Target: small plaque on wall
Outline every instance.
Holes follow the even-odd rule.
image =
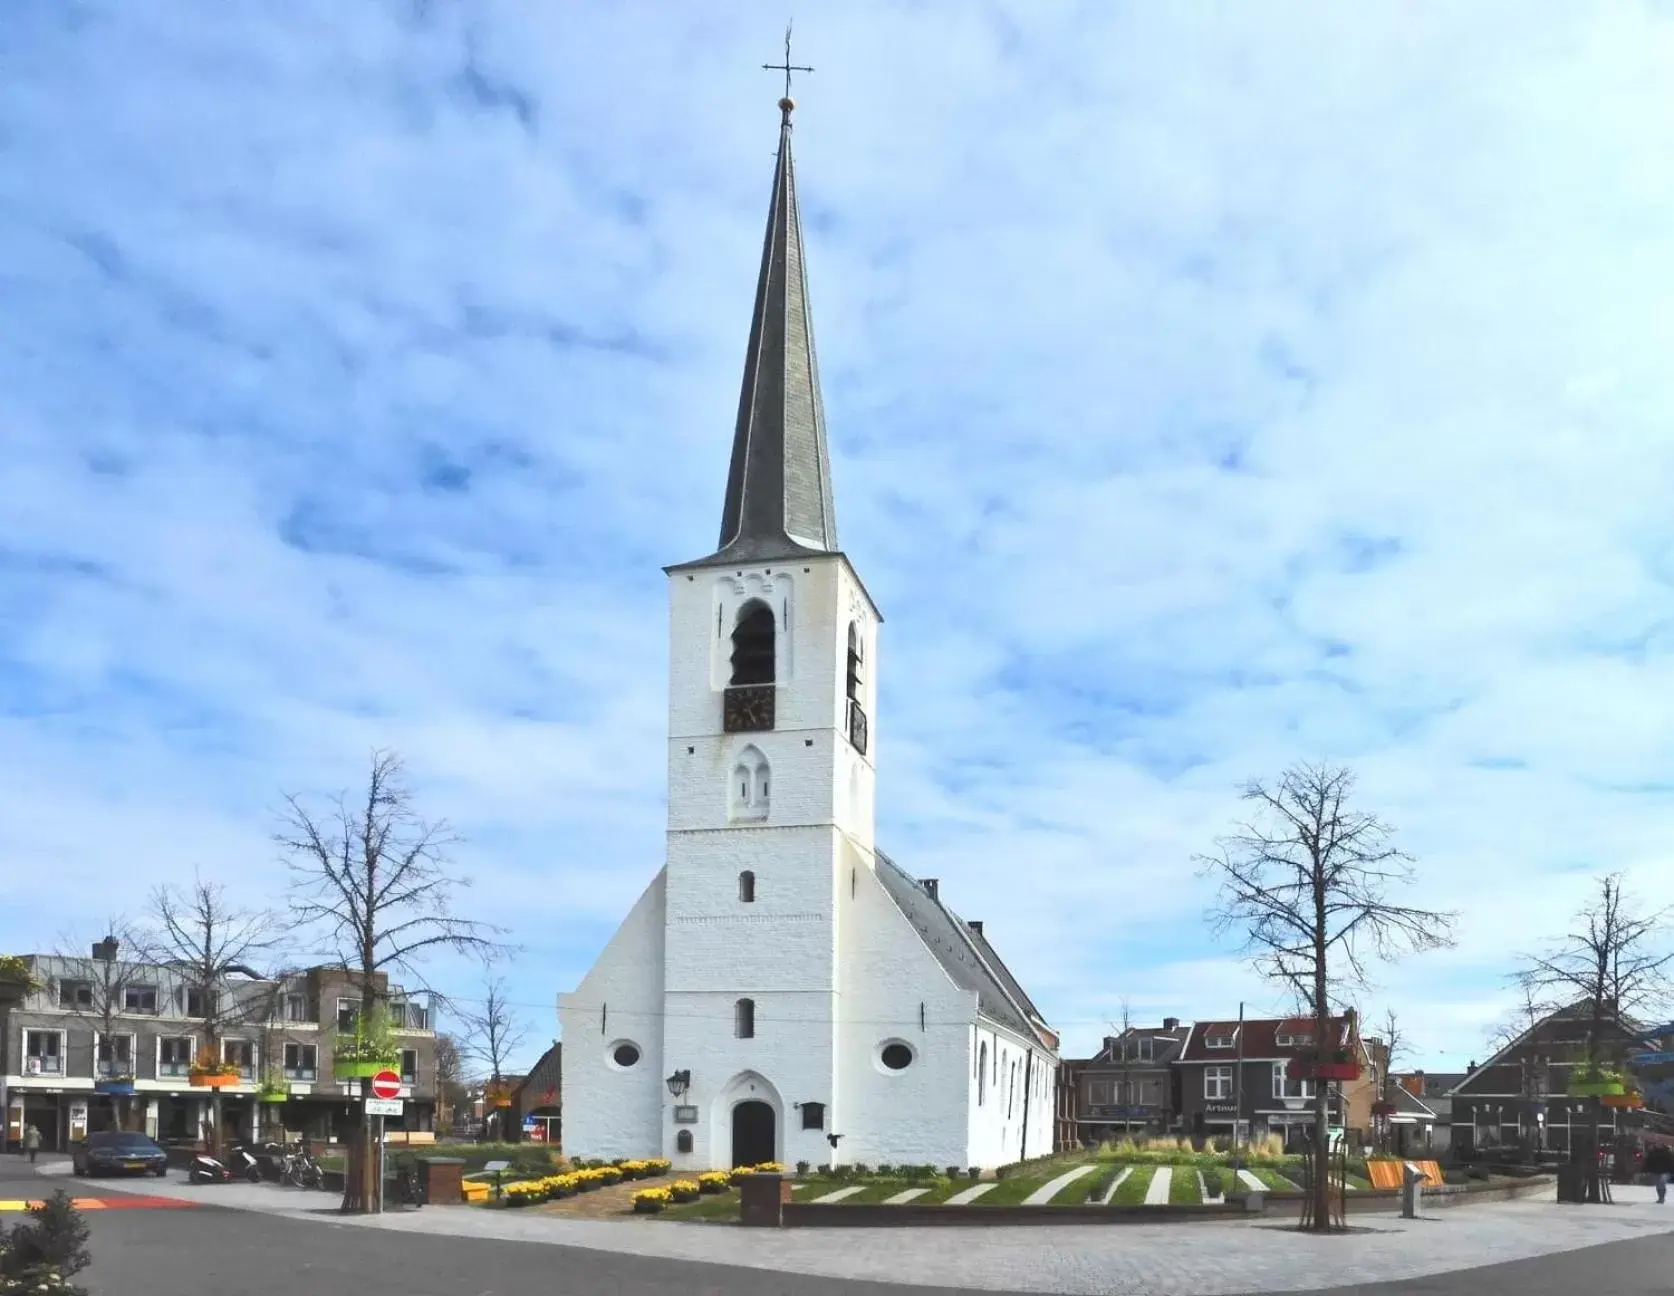
[[[695,1124],[698,1120],[698,1108],[694,1106],[681,1106],[677,1105],[674,1109],[674,1122],[680,1124]]]

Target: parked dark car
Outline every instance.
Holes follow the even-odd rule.
[[[106,1131],[93,1134],[72,1146],[73,1172],[77,1175],[149,1172],[162,1178],[167,1172],[167,1156],[163,1148],[144,1134],[115,1131]]]

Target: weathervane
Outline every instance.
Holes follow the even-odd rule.
[[[784,62],[780,64],[762,64],[763,70],[772,70],[783,71],[785,76],[784,95],[779,104],[787,119],[795,104],[791,97],[792,75],[793,71],[814,72],[814,68],[810,66],[796,65],[791,62],[792,25],[787,23],[784,48]]]

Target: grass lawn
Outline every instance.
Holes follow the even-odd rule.
[[[1144,1204],[1146,1193],[1158,1167],[1138,1164],[1117,1189],[1111,1204],[1122,1206],[1139,1206]]]
[[[1191,1166],[1174,1167],[1170,1184],[1168,1202],[1172,1205],[1198,1205],[1203,1201],[1196,1168]]]
[[[658,1215],[641,1217],[649,1219],[664,1219],[689,1221],[736,1222],[739,1217],[740,1199],[736,1189],[724,1193],[703,1195],[693,1202],[671,1205]]]
[[[1112,1163],[1104,1165],[1095,1173],[1075,1182],[1056,1200],[1073,1202],[1078,1201],[1089,1204],[1101,1204],[1111,1185],[1124,1169],[1123,1165]]]
[[[1250,1167],[1250,1172],[1272,1192],[1294,1192],[1300,1189],[1299,1183],[1276,1171],[1264,1166]],[[1296,1173],[1301,1174],[1299,1168]]]

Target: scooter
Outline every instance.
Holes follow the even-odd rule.
[[[233,1149],[227,1162],[206,1153],[195,1155],[188,1169],[188,1181],[192,1183],[226,1183],[236,1177],[259,1183],[262,1177],[259,1163],[247,1148],[240,1146]]]

